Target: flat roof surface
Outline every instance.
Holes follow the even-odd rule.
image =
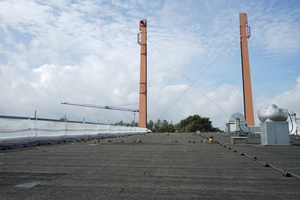
[[[296,145],[280,146],[263,146],[259,144],[259,136],[253,136],[248,139],[249,144],[230,144],[230,137],[220,133],[152,133],[144,135],[137,135],[98,140],[94,140],[37,146],[0,151],[0,198],[6,200],[15,199],[300,199],[300,146]],[[212,135],[216,143],[208,143],[207,138]]]

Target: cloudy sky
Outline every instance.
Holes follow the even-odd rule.
[[[214,126],[224,129],[231,114],[243,111],[241,64],[239,36],[239,13],[247,12],[252,37],[248,40],[251,71],[252,85],[256,124],[259,125],[256,112],[272,103],[300,114],[300,0],[254,0],[250,1],[238,0],[88,0],[81,1],[31,0],[0,0],[0,114],[7,115],[34,116],[36,110],[38,117],[58,119],[66,115],[68,119],[107,122],[116,122],[121,120],[128,122],[139,119],[133,113],[62,105],[61,102],[117,106],[122,106],[137,109],[139,96],[139,59],[140,47],[137,43],[137,34],[139,30],[139,20],[147,18],[148,24],[148,120],[166,119],[175,123],[191,115],[197,114],[211,119]]]

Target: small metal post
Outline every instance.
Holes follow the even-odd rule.
[[[37,115],[37,111],[35,111],[34,118],[34,127],[36,134],[35,132],[35,137],[37,137],[38,133],[38,128]]]

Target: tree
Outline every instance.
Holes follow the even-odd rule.
[[[175,130],[174,126],[171,121],[171,123],[170,123],[166,120],[162,120],[162,122],[159,118],[155,123],[151,120],[148,122],[147,127],[148,128],[153,132],[174,132]]]
[[[218,128],[216,128],[212,126],[212,122],[208,118],[204,117],[200,117],[199,115],[188,116],[187,118],[182,120],[178,123],[174,125],[171,121],[170,123],[166,120],[162,120],[162,122],[159,118],[155,123],[151,120],[147,123],[147,128],[151,130],[153,132],[173,132],[177,131],[184,132],[195,132],[199,130],[199,131],[206,132],[223,132]]]
[[[133,119],[129,125],[130,126],[138,126],[138,122],[135,122]]]
[[[153,133],[154,132],[160,132],[161,128],[161,120],[159,119],[155,122],[154,127]]]
[[[212,126],[212,122],[208,119],[210,118],[202,117],[198,116],[200,115],[192,115],[194,116],[190,116],[185,119],[180,121],[176,127],[178,131],[185,132],[195,132],[199,130],[199,131],[204,132],[215,132],[220,131],[219,129]]]
[[[120,121],[115,123],[114,125],[118,125],[122,126],[125,125],[123,121],[123,120]]]
[[[175,132],[175,125],[173,125],[172,121],[168,126],[168,132]]]
[[[126,126],[138,126],[138,123],[133,120],[132,119],[131,123],[127,123],[123,122],[123,120],[120,121],[115,123],[112,125]]]
[[[161,132],[169,132],[169,124],[167,120],[163,120],[161,124],[160,131]]]
[[[153,133],[154,129],[154,123],[151,119],[147,124],[147,128],[151,130]]]
[[[67,118],[65,117],[60,118],[61,121],[67,121]]]

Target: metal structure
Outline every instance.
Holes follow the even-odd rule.
[[[140,54],[140,86],[139,105],[139,124],[138,122],[139,127],[146,127],[147,123],[147,20],[144,19],[139,22],[139,24],[138,43],[141,47]]]
[[[290,116],[291,118],[292,130],[290,132],[291,134],[296,135],[296,139],[295,140],[299,141],[298,131],[297,120],[300,120],[300,118],[298,118],[296,117],[296,113],[292,112],[291,112]],[[295,126],[295,131],[293,131],[294,129]]]
[[[14,116],[10,116],[0,115],[0,149],[5,148],[14,148],[37,145],[46,144],[57,143],[76,140],[84,140],[94,138],[99,138],[126,135],[132,135],[136,134],[147,133],[148,129],[143,127],[125,126],[91,122],[81,121],[66,120],[66,118],[62,119],[53,119],[30,117]],[[12,144],[7,147],[7,142]]]
[[[261,122],[270,121],[286,121],[288,117],[288,111],[287,109],[279,108],[274,104],[271,104],[263,110],[258,111],[258,117]]]
[[[254,126],[254,113],[253,108],[252,89],[251,83],[250,66],[249,62],[248,45],[248,40],[251,36],[250,32],[250,28],[248,25],[247,14],[245,13],[241,13],[239,14],[240,22],[240,39],[241,51],[242,69],[243,85],[244,105],[244,113],[247,127],[248,126]]]
[[[104,109],[116,110],[123,111],[138,112],[139,112],[139,110],[127,108],[120,107],[110,106],[102,106],[98,105],[86,104],[78,104],[66,102],[62,103],[61,104],[76,106],[87,107],[95,108]]]
[[[259,120],[261,121],[260,125],[261,133],[261,144],[264,145],[290,145],[289,126],[287,121],[288,117],[288,109],[278,108],[275,104],[271,104],[265,109],[259,111],[258,114]]]

